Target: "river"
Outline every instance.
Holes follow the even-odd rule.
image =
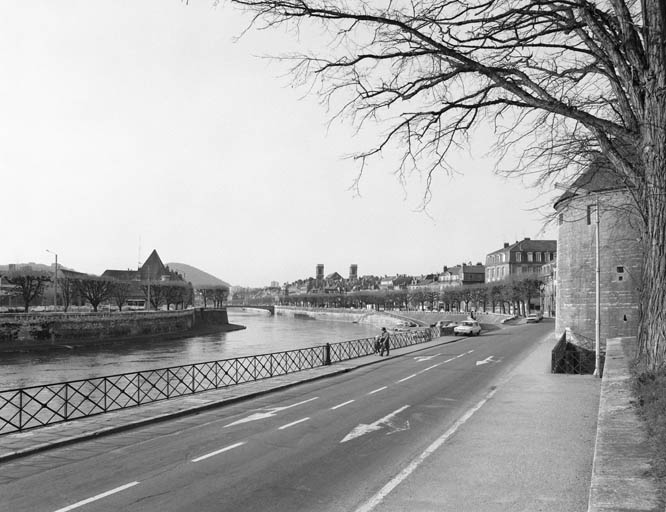
[[[270,316],[267,312],[234,310],[230,309],[228,314],[230,323],[247,326],[244,330],[167,340],[142,341],[135,344],[125,343],[104,346],[19,353],[0,353],[0,389],[3,390],[153,369],[295,349],[374,336],[378,333],[378,328],[374,325],[274,316]]]

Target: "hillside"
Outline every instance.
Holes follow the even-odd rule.
[[[186,281],[191,282],[194,288],[203,288],[207,286],[223,286],[230,287],[229,283],[226,282],[208,273],[189,265],[181,263],[170,262],[170,263],[165,264],[171,269],[183,275]]]

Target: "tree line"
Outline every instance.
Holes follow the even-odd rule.
[[[125,281],[107,277],[101,277],[76,273],[76,275],[66,275],[57,281],[57,295],[66,313],[73,304],[81,305],[84,301],[90,304],[94,312],[98,311],[99,305],[106,302],[112,303],[121,311],[131,297],[138,294],[148,303],[151,309],[158,309],[165,305],[168,311],[171,307],[183,309],[193,304],[194,292],[191,283],[180,281],[161,281],[157,282],[143,281]],[[24,271],[8,272],[1,277],[12,286],[10,293],[22,300],[24,311],[28,312],[30,306],[43,297],[47,283],[53,283],[53,277],[43,272]],[[214,290],[202,290],[204,297],[219,297]]]
[[[439,291],[431,289],[393,290],[367,290],[344,293],[313,293],[284,296],[280,296],[278,302],[283,305],[314,307],[332,307],[365,309],[369,306],[375,309],[400,309],[441,310],[456,312],[468,312],[474,310],[484,312],[495,312],[525,316],[531,312],[533,299],[540,298],[543,281],[536,277],[521,278],[476,285],[447,288]],[[262,302],[262,299],[252,299],[254,303]]]

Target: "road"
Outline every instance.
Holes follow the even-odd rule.
[[[110,511],[293,511],[373,510],[378,492],[392,481],[399,486],[399,475],[428,450],[445,443],[456,428],[462,428],[493,392],[493,388],[524,356],[535,342],[552,330],[552,323],[508,327],[362,368],[344,375],[320,380],[219,409],[65,447],[0,465],[0,510],[16,512]]]

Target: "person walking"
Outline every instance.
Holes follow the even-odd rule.
[[[385,350],[387,356],[389,355],[390,345],[390,336],[388,332],[385,327],[382,327],[382,330],[380,338],[380,343],[381,347],[380,356],[383,356]]]

